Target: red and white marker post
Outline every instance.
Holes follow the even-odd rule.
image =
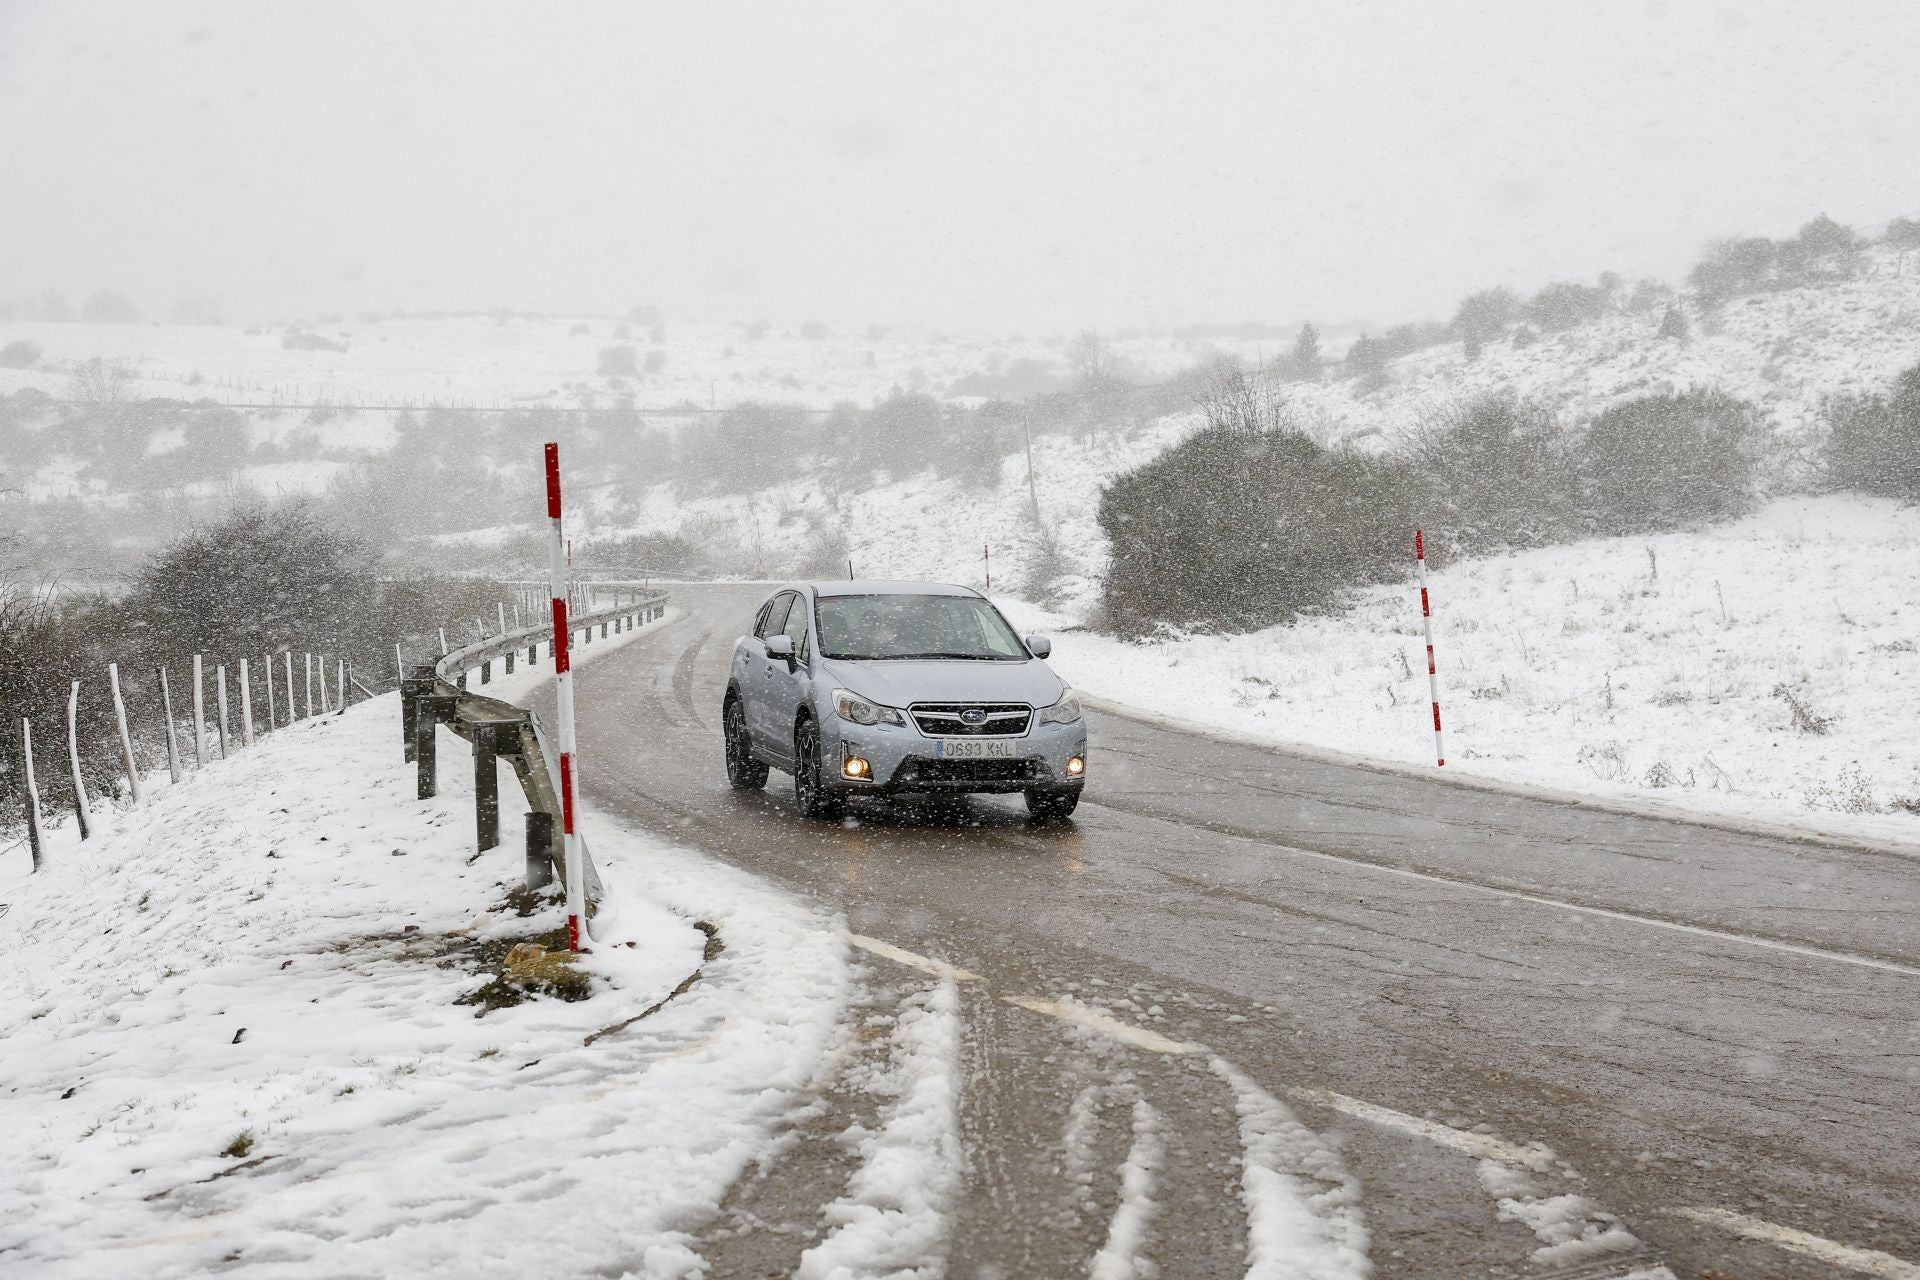
[[[1444,767],[1444,748],[1433,638],[1430,603],[1427,582],[1423,535],[1421,530],[1415,529],[1415,547],[1420,597],[1423,619],[1435,738],[1437,767]]]
[[[559,741],[559,784],[562,818],[569,949],[581,951],[581,929],[584,912],[583,863],[575,824],[574,757],[576,747],[573,692],[570,668],[570,633],[568,564],[570,547],[563,530],[560,471],[557,441],[545,444],[545,458],[548,514],[550,519],[549,573],[553,631],[553,649]]]

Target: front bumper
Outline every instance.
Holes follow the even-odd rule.
[[[1026,735],[1006,740],[1016,743],[1016,757],[1004,760],[945,760],[934,757],[935,741],[912,725],[858,725],[832,714],[822,723],[823,772],[831,785],[850,795],[907,792],[1009,793],[1030,790],[1061,790],[1082,787],[1086,776],[1068,774],[1068,759],[1088,757],[1085,720],[1068,724],[1042,724],[1036,719]],[[842,764],[850,754],[869,761],[870,775],[864,778],[845,777]]]

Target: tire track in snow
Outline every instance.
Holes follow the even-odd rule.
[[[1298,1120],[1287,1106],[1222,1057],[1214,1056],[1209,1065],[1234,1091],[1243,1146],[1242,1195],[1249,1226],[1248,1280],[1362,1280],[1372,1274],[1368,1233],[1361,1208],[1358,1183],[1326,1140]]]
[[[959,1130],[961,1026],[957,985],[950,976],[906,999],[895,1026],[890,1069],[878,1086],[895,1097],[883,1111],[879,1130],[860,1137],[863,1160],[842,1196],[824,1210],[832,1229],[825,1239],[802,1254],[796,1280],[848,1280],[879,1275],[915,1280],[934,1280],[943,1274],[955,1208],[964,1184],[964,1159]]]
[[[1135,1100],[1132,1110],[1133,1142],[1121,1171],[1121,1201],[1110,1223],[1106,1242],[1092,1262],[1091,1280],[1143,1280],[1156,1274],[1153,1265],[1145,1256],[1148,1233],[1158,1208],[1155,1197],[1158,1172],[1164,1155],[1160,1115],[1144,1100]]]

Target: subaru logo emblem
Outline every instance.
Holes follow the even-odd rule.
[[[982,708],[969,708],[961,712],[959,718],[964,725],[977,726],[983,724],[987,718],[987,714]]]

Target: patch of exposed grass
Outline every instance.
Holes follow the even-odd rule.
[[[256,1141],[254,1133],[250,1130],[243,1130],[234,1136],[227,1146],[219,1153],[224,1156],[234,1158],[245,1158],[253,1149]]]
[[[478,989],[459,998],[458,1003],[480,1006],[475,1016],[483,1016],[488,1011],[520,1004],[537,995],[548,995],[566,1001],[584,1000],[592,994],[589,977],[574,966],[563,927],[525,939],[496,939],[476,945],[473,953],[484,967],[497,969],[497,975]]]

